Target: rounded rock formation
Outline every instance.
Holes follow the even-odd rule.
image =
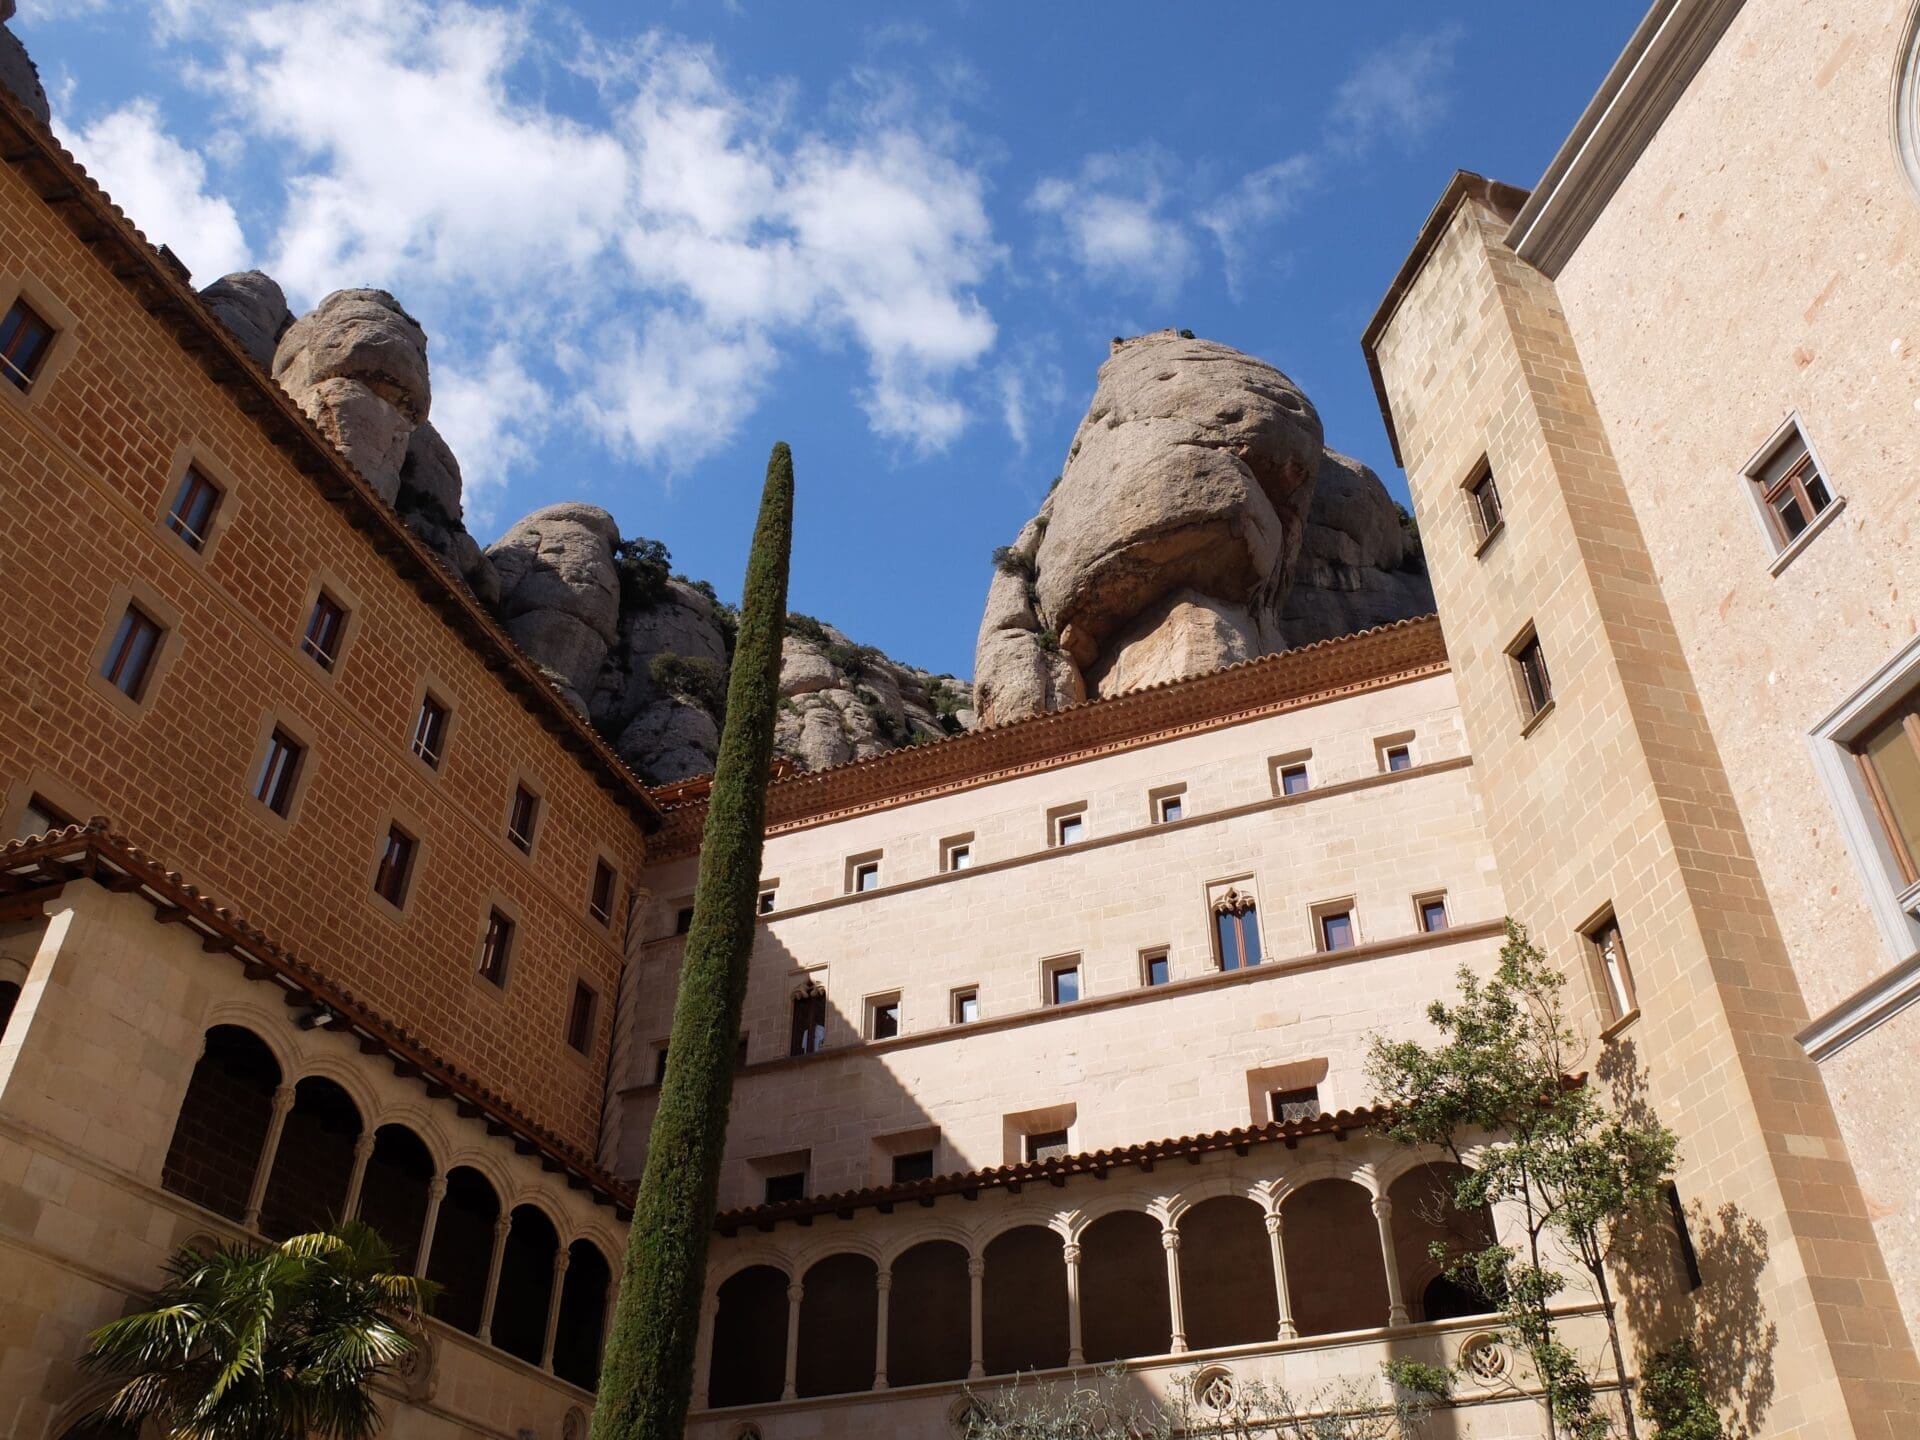
[[[36,67],[22,43],[4,24],[14,13],[14,0],[0,0],[0,88],[6,89],[32,113],[44,127],[50,124],[50,106]]]
[[[226,275],[199,292],[203,300],[261,368],[271,372],[278,344],[293,321],[280,285],[262,271],[251,270]]]
[[[620,539],[617,523],[609,513],[595,506],[570,502],[544,507],[521,519],[485,552],[499,583],[499,612],[510,635],[563,685],[574,705],[583,710],[609,652],[618,637],[620,586],[613,549]]]

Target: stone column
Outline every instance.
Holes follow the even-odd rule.
[[[1299,1332],[1293,1318],[1283,1245],[1283,1217],[1276,1211],[1265,1215],[1264,1222],[1269,1236],[1278,1316],[1277,1338],[1284,1340],[1298,1337]]]
[[[872,1388],[877,1391],[889,1388],[886,1370],[887,1364],[890,1292],[892,1284],[892,1276],[890,1268],[880,1268],[876,1274],[877,1323],[875,1358],[875,1376]]]
[[[1390,1308],[1387,1323],[1390,1327],[1408,1324],[1408,1311],[1404,1301],[1391,1228],[1391,1201],[1386,1196],[1376,1196],[1371,1203],[1376,1219],[1386,1277]]]
[[[257,1232],[260,1227],[262,1205],[277,1154],[286,1119],[295,1102],[296,1089],[289,1085],[280,1085],[273,1093],[271,1118],[254,1176],[242,1222],[244,1229]]]
[[[709,1389],[712,1360],[713,1331],[717,1314],[717,1291],[710,1291],[703,1300],[696,1340],[694,1379],[690,1409],[703,1410],[709,1406]],[[607,1315],[603,1328],[603,1344],[612,1327],[615,1291],[610,1287]]]
[[[498,1284],[505,1246],[511,1227],[511,1214],[501,1214],[494,1224],[494,1239],[489,1264],[482,1315],[477,1338],[484,1343],[491,1343],[491,1323],[496,1305]]]
[[[1162,1230],[1162,1244],[1165,1252],[1171,1328],[1170,1352],[1176,1354],[1185,1353],[1188,1348],[1185,1330],[1178,1258],[1181,1238],[1177,1228],[1167,1227]]]
[[[551,1373],[565,1277],[570,1264],[570,1250],[562,1245],[555,1253],[542,1352],[541,1368]]]
[[[983,1280],[985,1269],[984,1257],[970,1256],[967,1265],[970,1285],[970,1356],[969,1379],[979,1379],[985,1376],[984,1363]]]
[[[788,1324],[782,1400],[791,1400],[797,1398],[797,1363],[802,1300],[804,1296],[804,1285],[798,1281],[792,1281],[787,1288],[788,1308]]]
[[[1068,1364],[1075,1366],[1084,1364],[1080,1302],[1079,1269],[1082,1248],[1076,1242],[1063,1245],[1069,1312],[1069,1349]]]
[[[347,1218],[357,1217],[367,1168],[375,1146],[376,1140],[373,1132],[364,1131],[355,1140],[353,1160],[347,1192],[341,1214]]]
[[[413,1272],[416,1277],[424,1277],[428,1269],[440,1208],[448,1189],[448,1183],[445,1175],[435,1175],[428,1183],[428,1202],[422,1230],[419,1240]]]

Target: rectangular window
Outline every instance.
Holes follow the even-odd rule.
[[[538,812],[539,801],[537,796],[523,784],[516,787],[507,828],[508,838],[516,847],[527,853],[531,851]]]
[[[1418,899],[1416,903],[1422,932],[1435,933],[1448,930],[1449,922],[1445,898],[1442,894]]]
[[[1478,479],[1468,487],[1478,537],[1484,541],[1504,524],[1504,511],[1491,468],[1483,468]]]
[[[594,1016],[597,998],[594,990],[583,981],[576,980],[568,1013],[566,1037],[569,1047],[582,1054],[589,1054],[592,1048]]]
[[[1230,888],[1214,902],[1215,929],[1218,961],[1221,971],[1234,971],[1259,964],[1262,954],[1257,907],[1252,897],[1234,888]]]
[[[27,392],[51,348],[54,330],[24,299],[16,299],[0,322],[0,373],[19,390]]]
[[[204,548],[221,495],[221,490],[195,467],[189,465],[183,476],[166,521],[167,526],[196,551]]]
[[[1880,824],[1884,830],[1906,886],[1920,880],[1920,691],[1909,695],[1851,744]]]
[[[674,932],[675,936],[684,936],[690,932],[694,914],[693,906],[683,906],[676,909]]]
[[[896,995],[874,999],[869,1002],[867,1032],[869,1039],[882,1040],[896,1037],[900,1032],[900,998]]]
[[[1530,629],[1524,639],[1510,652],[1515,668],[1524,713],[1529,720],[1546,708],[1553,698],[1550,678],[1541,645],[1536,634]]]
[[[1682,1267],[1690,1291],[1701,1289],[1703,1278],[1682,1199],[1675,1184],[1670,1181],[1665,1188],[1665,1196],[1674,1228]]]
[[[142,699],[163,631],[162,627],[136,605],[130,604],[118,625],[102,666],[101,676],[136,703]]]
[[[1336,951],[1352,947],[1355,942],[1351,910],[1345,909],[1321,912],[1317,916],[1317,931],[1321,951]]]
[[[979,1019],[979,1011],[977,989],[966,988],[952,991],[951,1002],[951,1010],[952,1024],[971,1024]]]
[[[654,1059],[653,1084],[656,1086],[663,1085],[668,1063],[669,1047],[668,1042],[661,1042],[655,1046]]]
[[[300,767],[304,754],[304,747],[285,730],[275,726],[271,734],[264,759],[258,773],[254,790],[254,796],[275,813],[284,817],[289,814]]]
[[[857,893],[878,890],[880,883],[880,862],[876,860],[860,862],[853,866],[849,888],[851,892]]]
[[[1383,753],[1384,768],[1388,773],[1404,771],[1410,769],[1412,764],[1409,745],[1398,745],[1387,748]]]
[[[1069,1154],[1069,1132],[1063,1129],[1029,1134],[1024,1137],[1025,1158],[1029,1164],[1064,1158]]]
[[[743,1068],[748,1064],[749,1034],[744,1032],[737,1037],[735,1062],[737,1067]]]
[[[799,1201],[806,1197],[806,1173],[802,1171],[778,1175],[766,1176],[763,1202],[769,1205]]]
[[[610,924],[616,890],[616,874],[613,868],[605,859],[596,858],[588,908],[592,917],[604,925]]]
[[[1290,1122],[1316,1119],[1322,1114],[1316,1085],[1297,1089],[1271,1092],[1270,1099],[1272,1120],[1279,1122]]]
[[[301,650],[316,661],[323,669],[331,671],[337,659],[348,612],[323,589],[317,596],[301,644]]]
[[[1158,796],[1155,801],[1155,817],[1157,822],[1162,824],[1175,823],[1184,817],[1184,793],[1172,793]]]
[[[1145,953],[1142,958],[1143,976],[1143,984],[1150,988],[1164,985],[1168,982],[1170,975],[1168,952],[1163,950]]]
[[[1747,473],[1758,494],[1777,548],[1783,549],[1794,540],[1833,502],[1831,493],[1797,424],[1789,422],[1784,439],[1764,460],[1749,468]]]
[[[479,973],[482,978],[499,987],[504,988],[510,963],[514,924],[509,918],[496,909],[490,911],[481,949]]]
[[[1304,794],[1309,788],[1308,768],[1303,762],[1282,767],[1278,774],[1278,785],[1279,793],[1286,796]]]
[[[1614,1020],[1622,1019],[1635,1011],[1637,1003],[1626,952],[1616,919],[1611,912],[1586,932],[1586,938],[1591,948]]]
[[[820,987],[810,983],[793,997],[789,1055],[795,1056],[818,1054],[824,1049],[826,1036],[826,992]]]
[[[397,824],[391,824],[373,884],[374,892],[398,909],[404,902],[416,848],[416,841]]]
[[[430,693],[425,693],[422,699],[412,742],[412,752],[431,768],[437,769],[440,763],[447,729],[448,709]]]
[[[1050,1004],[1061,1005],[1076,1002],[1080,997],[1080,969],[1077,961],[1054,966],[1048,973],[1048,995]]]
[[[773,889],[759,892],[757,900],[757,913],[761,915],[767,915],[774,912],[776,905],[776,893]]]
[[[954,837],[942,842],[942,871],[949,872],[962,870],[972,867],[972,835],[962,837]]]
[[[896,1185],[932,1179],[934,1171],[934,1151],[922,1150],[892,1156],[892,1180]]]
[[[1066,846],[1079,843],[1084,837],[1085,825],[1084,811],[1057,815],[1054,819],[1054,829],[1053,838],[1055,846]]]

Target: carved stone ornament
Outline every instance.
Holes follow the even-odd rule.
[[[1511,1357],[1505,1346],[1492,1333],[1480,1332],[1469,1336],[1462,1342],[1459,1365],[1478,1381],[1489,1385],[1503,1382],[1510,1377],[1512,1369]]]
[[[1238,1397],[1237,1390],[1232,1373],[1222,1366],[1208,1366],[1199,1371],[1193,1378],[1193,1396],[1199,1406],[1219,1416],[1233,1410]]]
[[[1257,904],[1252,896],[1242,893],[1236,888],[1231,887],[1215,900],[1213,908],[1216,913],[1228,914],[1239,916],[1255,909]]]

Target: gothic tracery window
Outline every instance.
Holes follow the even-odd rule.
[[[1257,908],[1254,898],[1231,887],[1214,902],[1216,940],[1221,971],[1232,971],[1258,964],[1261,956]]]

